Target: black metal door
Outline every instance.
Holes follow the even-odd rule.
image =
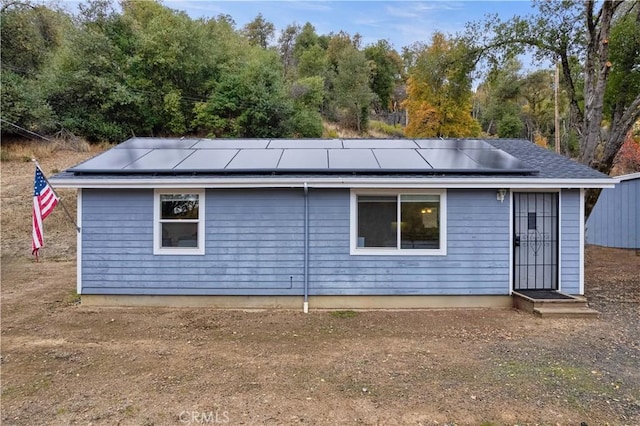
[[[558,290],[558,193],[530,193],[522,192],[513,194],[514,210],[514,290]]]

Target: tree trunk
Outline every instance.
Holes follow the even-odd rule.
[[[585,223],[593,209],[598,199],[602,189],[596,188],[590,188],[585,191]]]
[[[587,55],[584,74],[585,78],[584,94],[585,100],[583,128],[583,133],[581,141],[581,162],[597,168],[598,161],[596,153],[596,149],[601,140],[600,134],[603,115],[603,108],[606,84],[611,65],[608,60],[609,44],[609,37],[613,15],[620,2],[608,1],[603,2],[601,9],[597,16],[593,18],[594,1],[588,1],[586,5],[587,9],[587,20],[588,38]]]

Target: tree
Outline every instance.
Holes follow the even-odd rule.
[[[636,1],[636,14],[625,14],[615,22],[610,35],[610,60],[612,64],[606,88],[604,103],[604,114],[608,123],[608,138],[616,142],[604,146],[604,157],[607,161],[611,156],[615,157],[616,153],[617,142],[622,139],[624,145],[627,135],[634,132],[635,126],[640,116],[640,6]],[[633,115],[634,104],[636,111]],[[630,124],[628,120],[633,120]]]
[[[605,173],[610,171],[616,154],[624,141],[625,136],[640,116],[640,91],[630,92],[612,102],[610,111],[604,108],[607,86],[615,80],[611,77],[618,73],[620,82],[627,80],[636,81],[640,63],[637,35],[640,31],[640,3],[619,1],[540,1],[536,2],[538,13],[525,17],[515,17],[504,23],[494,16],[482,23],[469,24],[464,38],[468,44],[476,46],[475,55],[488,57],[491,62],[498,63],[503,56],[532,49],[538,58],[560,62],[565,87],[569,101],[571,127],[579,137],[580,161]],[[589,194],[587,204],[587,215],[597,199],[597,195]],[[576,79],[576,60],[580,63],[581,77]]]
[[[3,1],[0,13],[1,64],[2,68],[0,90],[1,111],[3,120],[0,125],[3,134],[20,132],[17,126],[45,134],[55,128],[55,114],[46,100],[46,94],[42,89],[42,84],[38,81],[42,69],[50,62],[51,58],[64,42],[64,35],[71,26],[71,20],[65,13],[27,2],[11,2]]]
[[[371,66],[363,53],[357,49],[358,40],[352,40],[347,33],[341,32],[331,37],[327,51],[327,74],[325,82],[328,89],[325,98],[325,112],[346,127],[362,132],[367,129],[370,104],[373,98],[373,93],[370,88]]]
[[[460,137],[479,136],[480,126],[471,116],[471,64],[467,59],[466,47],[461,43],[449,40],[441,33],[435,33],[432,38],[432,43],[429,47],[418,43],[411,48],[412,52],[405,51],[405,56],[410,58],[409,63],[413,64],[409,70],[407,97],[404,104],[408,111],[409,123],[405,130],[405,134],[410,137]]]
[[[281,58],[284,68],[285,76],[289,77],[293,75],[295,68],[294,47],[296,38],[301,29],[299,25],[293,24],[287,26],[285,30],[283,30],[278,40],[278,46]]]
[[[244,26],[243,33],[249,40],[251,44],[266,49],[270,40],[274,37],[275,29],[274,24],[265,20],[262,14],[260,12],[255,19]]]
[[[479,110],[478,119],[486,133],[500,137],[516,138],[521,137],[524,126],[520,117],[522,110],[520,102],[522,86],[522,80],[520,75],[521,63],[515,59],[510,59],[505,62],[502,67],[498,67],[492,70],[477,91],[476,100]]]
[[[397,84],[402,82],[403,67],[402,60],[398,54],[386,40],[379,40],[376,44],[368,46],[363,50],[366,58],[372,65],[371,89],[378,99],[375,105],[376,109],[388,111],[392,108],[391,103],[393,92]]]
[[[227,64],[219,79],[213,83],[213,88],[206,102],[197,102],[194,108],[195,116],[193,123],[200,131],[210,132],[217,137],[249,137],[264,138],[285,137],[290,134],[291,121],[293,107],[285,86],[282,66],[275,51],[252,47],[247,50],[246,55],[231,63]]]
[[[193,120],[194,100],[205,99],[209,81],[217,77],[220,64],[228,60],[228,53],[222,53],[228,40],[227,34],[229,24],[226,20],[194,21],[184,13],[171,10],[156,2],[126,1],[123,5],[123,20],[131,29],[131,33],[128,37],[129,55],[123,66],[128,75],[127,84],[135,93],[142,94],[144,105],[141,112],[144,122],[144,133],[179,135],[190,129],[189,123]]]
[[[127,27],[108,1],[94,1],[80,6],[81,12],[74,27],[68,31],[66,42],[56,54],[47,68],[43,71],[41,80],[47,95],[47,100],[57,115],[61,126],[65,129],[94,141],[116,141],[121,140],[131,134],[132,117],[138,117],[138,107],[142,98],[127,86],[127,71],[123,66],[129,53],[126,49]]]
[[[522,82],[521,95],[525,102],[523,108],[523,114],[528,136],[531,140],[537,134],[549,138],[555,133],[554,112],[554,80],[553,71],[545,70],[538,70],[524,76]],[[559,101],[561,118],[566,116],[566,98],[561,91]]]
[[[8,70],[22,76],[28,76],[40,70],[49,59],[52,51],[60,46],[63,40],[64,31],[70,20],[62,12],[58,12],[41,5],[34,5],[28,2],[10,2],[2,1],[0,35],[2,48],[0,51],[3,69]]]

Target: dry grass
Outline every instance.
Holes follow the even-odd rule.
[[[77,138],[57,138],[50,141],[38,141],[19,139],[4,139],[0,148],[0,160],[3,162],[14,161],[29,162],[33,159],[49,158],[53,153],[61,151],[84,152],[84,153],[92,151],[91,145],[83,139]],[[98,149],[103,150],[107,145],[100,145]]]
[[[323,138],[336,138],[353,139],[366,137],[370,136],[366,133],[359,133],[353,130],[341,128],[338,124],[334,123],[327,122],[323,122]]]
[[[323,124],[323,138],[342,138],[347,139],[370,138],[378,139],[397,138],[404,138],[404,133],[402,127],[398,126],[391,126],[379,121],[372,120],[369,125],[369,129],[365,132],[359,133],[354,130],[341,128],[338,124],[324,121]]]
[[[43,172],[48,177],[66,169],[105,150],[106,145],[90,145],[84,141],[70,141],[61,139],[50,142],[43,142],[11,140],[3,140],[1,148],[2,152],[1,174],[2,186],[2,213],[0,218],[2,241],[2,258],[22,258],[31,260],[31,211],[33,192],[34,166],[31,158],[38,159]],[[45,245],[40,253],[49,258],[73,257],[76,248],[68,244],[69,239],[75,237],[75,229],[61,205],[47,217],[45,223]],[[76,191],[71,189],[55,189],[73,218],[76,216]]]

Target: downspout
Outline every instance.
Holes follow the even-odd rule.
[[[308,314],[308,274],[309,232],[309,212],[308,189],[308,185],[305,181],[304,186],[304,293],[303,312]]]

